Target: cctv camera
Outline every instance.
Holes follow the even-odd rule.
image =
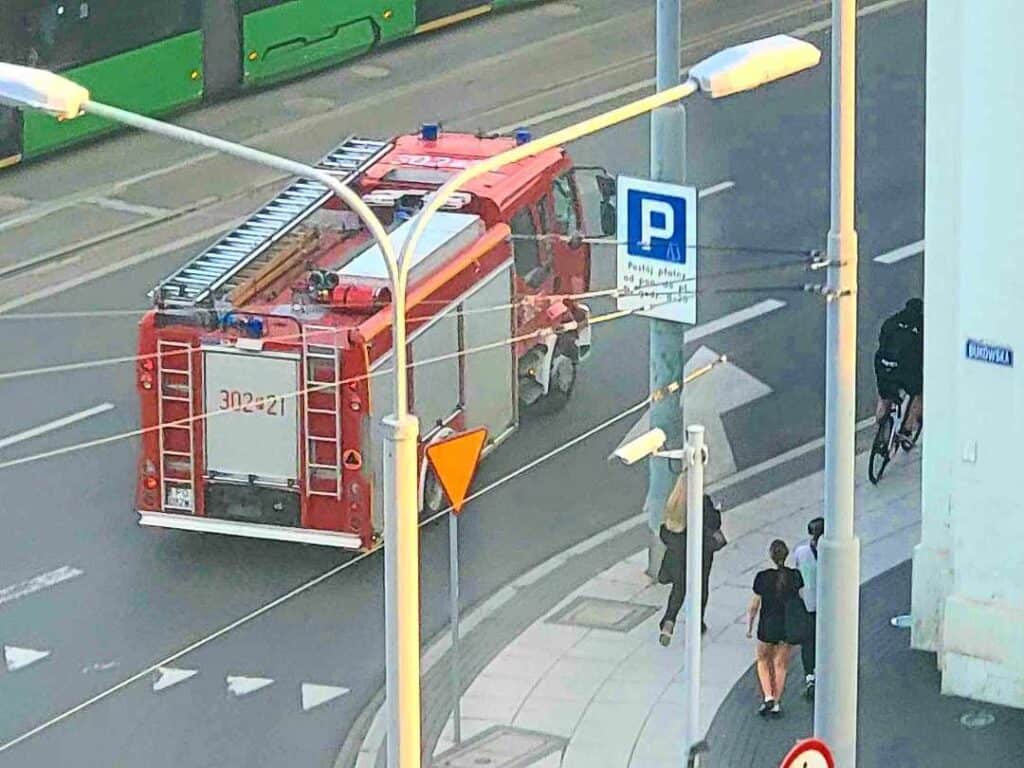
[[[627,466],[633,464],[654,454],[661,449],[666,441],[666,435],[661,429],[656,428],[622,445],[613,452],[614,456]]]

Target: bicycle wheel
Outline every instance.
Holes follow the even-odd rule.
[[[868,476],[871,483],[877,485],[883,474],[890,460],[890,451],[891,431],[893,427],[891,415],[885,419],[879,426],[874,440],[868,462]]]

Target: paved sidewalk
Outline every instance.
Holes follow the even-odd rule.
[[[675,642],[667,649],[658,645],[658,623],[669,587],[653,584],[644,572],[646,549],[627,557],[577,588],[512,641],[471,681],[462,699],[462,750],[475,748],[475,754],[462,754],[453,746],[451,718],[433,747],[426,731],[424,748],[436,765],[502,765],[583,768],[647,768],[680,766],[685,728],[682,623],[677,628]],[[754,572],[767,566],[767,546],[777,536],[794,546],[806,537],[806,521],[820,513],[823,501],[822,472],[818,472],[723,513],[723,527],[730,545],[715,557],[707,617],[702,680],[703,728],[707,729],[720,705],[753,663],[754,643],[745,637],[745,618]],[[900,457],[877,488],[867,483],[864,454],[857,461],[857,528],[862,547],[862,579],[866,581],[907,560],[919,538],[919,453]],[[363,765],[380,756],[363,755]],[[524,753],[520,759],[512,759],[517,749]]]
[[[858,731],[858,768],[962,768],[966,766],[1020,766],[1024,761],[1024,712],[940,694],[940,675],[934,654],[910,649],[909,628],[892,627],[890,618],[910,611],[911,563],[907,561],[866,584],[861,590]],[[706,768],[774,768],[797,740],[809,736],[813,728],[813,702],[801,698],[798,686],[793,686],[784,697],[785,716],[779,721],[764,720],[755,714],[755,675],[750,669],[724,701],[708,733],[709,751]]]

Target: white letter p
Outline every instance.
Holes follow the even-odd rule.
[[[674,209],[670,204],[664,201],[645,198],[641,200],[641,232],[640,245],[643,250],[651,250],[653,238],[668,239],[674,232]],[[653,220],[654,214],[659,214],[664,218],[663,226],[655,226]]]

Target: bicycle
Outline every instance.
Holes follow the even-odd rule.
[[[900,396],[897,400],[891,401],[887,415],[879,424],[872,446],[868,464],[868,475],[871,483],[877,485],[890,461],[895,457],[901,447],[906,451],[917,443],[923,424],[919,422],[913,435],[910,439],[910,447],[905,445],[900,433],[911,399],[910,395],[901,388],[899,392]]]

